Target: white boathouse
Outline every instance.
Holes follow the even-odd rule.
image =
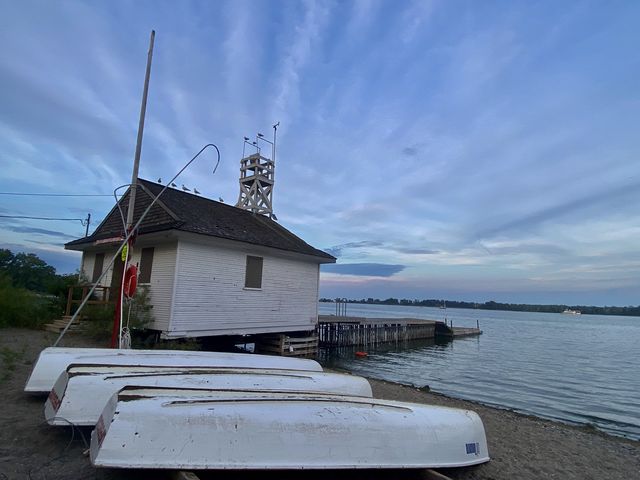
[[[149,286],[154,321],[149,328],[159,331],[164,338],[170,338],[298,332],[307,332],[315,329],[318,321],[319,264],[336,262],[334,257],[311,246],[269,217],[192,194],[169,188],[156,203],[140,226],[132,253],[132,262],[139,266],[138,284]],[[95,282],[103,272],[125,234],[118,208],[114,207],[92,235],[67,243],[65,249],[82,251],[81,275],[89,282]],[[164,186],[139,178],[134,217],[135,222]],[[102,279],[101,285],[107,291],[117,292],[117,279],[121,276],[123,265],[119,260]],[[128,191],[119,202],[125,216],[129,197]]]

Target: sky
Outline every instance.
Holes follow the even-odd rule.
[[[0,1],[0,192],[101,194],[105,197],[0,196],[0,214],[81,219],[91,213],[94,228],[114,204],[113,189],[130,181],[150,30],[156,35],[140,171],[142,179],[171,178],[205,143],[215,143],[221,150],[221,164],[214,176],[212,154],[201,157],[175,182],[235,205],[244,136],[271,135],[271,125],[279,121],[274,209],[280,223],[312,245],[338,257],[337,265],[322,267],[320,296],[356,298],[442,298],[454,300],[603,305],[640,305],[640,3],[631,1],[292,1]],[[0,217],[0,248],[37,253],[63,273],[79,268],[79,253],[65,251],[62,244],[85,234],[81,221],[47,221]]]

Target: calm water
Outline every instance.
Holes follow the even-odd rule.
[[[446,316],[456,326],[475,326],[477,318],[484,333],[479,337],[462,338],[449,343],[437,345],[432,342],[412,342],[402,346],[388,345],[368,349],[369,357],[357,360],[352,349],[334,351],[324,358],[325,365],[343,368],[362,375],[417,386],[429,385],[433,391],[556,420],[578,424],[591,424],[611,434],[640,439],[640,317],[631,317],[534,313],[455,309],[349,304],[347,315],[374,317],[408,317],[441,320]],[[335,304],[320,303],[320,314],[335,314]]]

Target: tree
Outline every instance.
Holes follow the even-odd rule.
[[[55,268],[49,265],[33,253],[19,253],[14,255],[12,252],[6,249],[0,249],[0,272],[9,277],[13,286],[30,290],[42,292],[46,292],[49,285],[56,281],[56,277]]]

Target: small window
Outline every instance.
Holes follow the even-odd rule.
[[[95,258],[93,271],[92,278],[92,283],[96,283],[100,277],[103,272],[104,259],[105,253],[96,253]]]
[[[262,280],[263,258],[254,256],[246,256],[246,265],[245,288],[253,288],[260,289],[262,285]]]
[[[152,247],[150,248],[143,248],[141,253],[140,268],[140,272],[138,278],[138,282],[142,284],[151,283],[151,276],[153,261],[154,252],[154,248]]]

